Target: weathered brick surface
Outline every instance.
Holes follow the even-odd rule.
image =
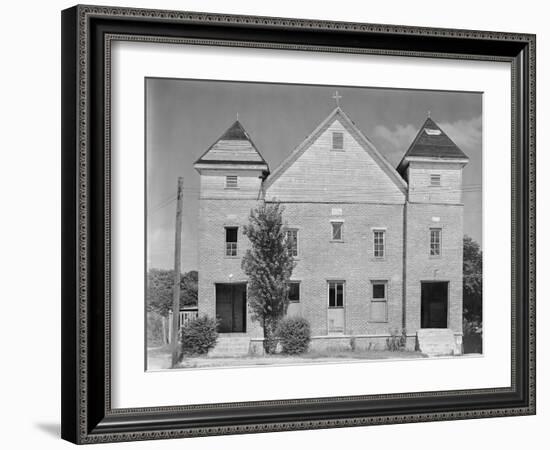
[[[407,220],[406,249],[406,287],[405,291],[406,307],[406,330],[413,333],[420,328],[421,310],[421,281],[449,281],[448,294],[448,327],[458,333],[462,333],[462,299],[463,205],[407,204],[406,209]],[[429,251],[430,227],[437,227],[442,229],[442,252],[441,257],[431,257]]]
[[[300,282],[301,303],[290,305],[289,313],[303,316],[310,320],[313,335],[327,335],[328,280],[340,280],[345,282],[345,334],[370,334],[387,333],[390,328],[401,327],[402,310],[403,206],[398,205],[313,203],[284,203],[284,219],[288,226],[298,230],[298,252],[297,265],[293,272],[292,279]],[[383,280],[387,282],[387,322],[373,322],[370,315],[372,292],[371,282]],[[375,258],[373,250],[373,228],[384,228],[386,232],[386,256],[381,259]],[[340,220],[344,223],[343,242],[331,242],[331,220]],[[334,208],[342,212],[337,216],[332,215]]]
[[[411,162],[408,169],[407,173],[409,185],[409,201],[415,203],[433,203],[458,204],[462,203],[462,172],[459,165],[455,163],[425,162]],[[441,186],[432,186],[430,177],[433,173],[440,176]]]
[[[282,201],[323,202],[376,202],[404,204],[405,199],[402,183],[397,183],[386,173],[369,148],[364,148],[358,141],[358,137],[349,132],[341,120],[334,120],[278,178],[275,173],[271,180],[267,180],[266,198],[271,199],[275,198]],[[332,150],[332,132],[344,132],[344,151]],[[396,172],[395,177],[400,178]]]
[[[211,200],[202,198],[200,202],[199,216],[199,272],[198,295],[199,301],[198,305],[200,314],[206,314],[211,317],[215,317],[216,311],[216,292],[215,287],[216,283],[228,283],[247,282],[247,278],[241,268],[241,259],[249,245],[248,239],[244,236],[242,226],[247,223],[249,212],[259,204],[256,200]],[[238,252],[237,257],[225,257],[225,226],[238,226]],[[264,336],[261,327],[253,320],[249,309],[247,317],[247,332],[252,336]]]

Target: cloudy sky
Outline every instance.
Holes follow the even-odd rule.
[[[193,168],[193,162],[238,118],[273,171],[279,164],[335,107],[334,93],[337,89],[341,96],[340,105],[362,132],[370,138],[385,157],[395,168],[429,113],[431,117],[469,157],[470,161],[464,171],[463,181],[465,210],[464,231],[481,244],[482,227],[481,196],[482,94],[467,92],[429,91],[359,87],[323,86],[184,80],[150,78],[146,80],[146,126],[148,266],[158,268],[173,268],[173,251],[177,177],[184,176],[182,271],[197,269],[197,232],[199,175]]]

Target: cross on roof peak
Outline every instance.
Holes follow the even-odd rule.
[[[343,96],[339,95],[338,91],[335,91],[335,94],[331,97],[335,99],[337,107],[339,107],[340,106],[339,101],[342,97]]]

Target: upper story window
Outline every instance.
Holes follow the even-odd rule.
[[[442,234],[441,228],[430,228],[430,256],[441,256]]]
[[[300,300],[300,282],[292,281],[288,284],[289,289],[288,294],[288,300],[291,302],[299,302]]]
[[[373,236],[374,258],[385,258],[385,230],[373,230]]]
[[[344,148],[344,136],[342,132],[333,132],[332,135],[332,149],[335,150],[343,150]]]
[[[225,188],[230,189],[234,189],[238,188],[238,176],[236,175],[227,175],[225,181]]]
[[[232,257],[237,256],[238,234],[238,227],[225,227],[225,255]]]
[[[290,240],[291,246],[292,256],[297,258],[298,254],[298,230],[296,229],[287,229],[286,232],[286,237],[289,242]]]
[[[343,222],[334,221],[330,223],[332,224],[331,225],[332,241],[343,241]]]
[[[439,174],[431,174],[430,177],[430,186],[441,186],[441,175]]]

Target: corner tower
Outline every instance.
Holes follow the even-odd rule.
[[[432,119],[428,117],[396,169],[408,183],[409,187],[408,192],[409,201],[415,203],[433,203],[456,204],[462,203],[462,169],[468,163],[469,159],[462,151]]]
[[[269,171],[267,164],[240,122],[236,121],[211,145],[195,163],[194,167],[200,175],[199,220],[199,274],[198,303],[199,313],[219,320],[219,332],[224,333],[253,333],[258,324],[253,324],[247,307],[246,288],[247,278],[241,268],[241,260],[248,246],[248,241],[243,232],[243,226],[247,224],[250,211],[262,200],[262,184]]]
[[[462,340],[462,294],[463,226],[462,171],[469,159],[464,153],[432,119],[428,117],[396,169],[408,183],[406,210],[404,271],[405,285],[404,326],[409,333],[447,333],[454,337],[454,352],[460,352]]]
[[[252,140],[239,121],[237,120],[212,144],[194,164],[194,168],[198,171],[201,177],[200,190],[201,198],[252,198],[257,199],[261,188],[262,181],[269,172],[268,166],[256,147]]]

